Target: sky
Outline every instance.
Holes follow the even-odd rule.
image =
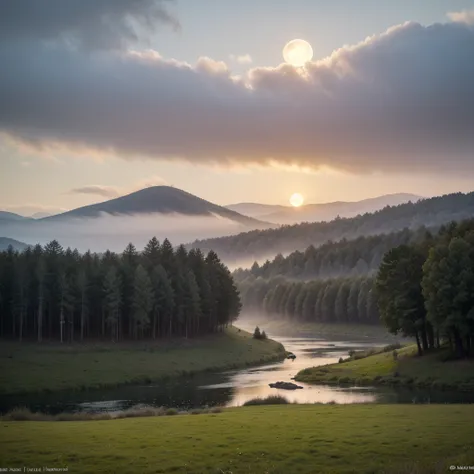
[[[309,202],[353,201],[390,193],[407,192],[426,196],[473,191],[474,165],[474,0],[332,0],[199,0],[158,1],[150,0],[3,0],[0,7],[0,208],[27,215],[37,212],[57,212],[109,199],[152,185],[172,185],[221,205],[242,202],[287,204],[290,195],[298,191]],[[297,37],[310,42],[314,53],[312,61],[301,69],[283,63],[282,50],[287,42]]]

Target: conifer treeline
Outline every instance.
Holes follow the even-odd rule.
[[[130,339],[182,336],[189,337],[217,331],[237,318],[241,307],[239,295],[229,271],[212,250],[205,256],[197,249],[187,252],[183,245],[175,250],[166,238],[161,245],[156,238],[152,238],[141,253],[130,243],[121,255],[108,251],[101,255],[88,252],[82,255],[77,250],[63,249],[55,239],[42,248],[39,244],[20,253],[11,248],[0,253],[0,337],[26,339],[71,341],[106,337],[115,341]]]
[[[374,280],[369,277],[359,277],[316,280],[305,282],[290,281],[282,277],[269,279],[257,278],[251,276],[240,282],[239,287],[245,311],[262,313],[270,316],[283,317],[299,321],[312,322],[343,323],[363,323],[378,324],[380,320],[373,288]]]
[[[251,275],[264,278],[271,278],[282,275],[292,279],[299,279],[306,280],[318,278],[329,278],[366,275],[376,272],[385,253],[396,246],[422,241],[430,233],[426,227],[421,227],[415,231],[407,229],[391,233],[357,238],[353,240],[342,239],[336,242],[329,241],[317,248],[311,245],[304,251],[295,251],[284,258],[280,253],[271,261],[267,260],[264,264],[260,265],[255,262],[249,270],[238,269],[234,271],[234,276],[238,282]]]

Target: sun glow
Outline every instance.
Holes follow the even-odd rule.
[[[282,52],[285,62],[295,67],[301,67],[311,60],[313,56],[313,51],[311,45],[307,41],[300,39],[294,39],[286,44]]]
[[[300,207],[304,202],[304,197],[299,193],[294,193],[290,198],[289,200],[290,204],[294,207]]]

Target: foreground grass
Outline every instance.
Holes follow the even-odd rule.
[[[307,383],[341,384],[350,383],[361,385],[409,385],[441,389],[474,390],[474,360],[459,360],[443,361],[446,351],[442,350],[426,354],[421,357],[417,356],[416,346],[412,345],[397,350],[398,356],[396,361],[391,352],[380,353],[356,360],[352,360],[341,363],[305,369],[296,374],[295,380]]]
[[[0,347],[0,394],[13,394],[66,389],[81,389],[98,388],[130,383],[146,383],[169,377],[191,374],[204,371],[224,370],[283,359],[285,355],[283,345],[271,340],[254,340],[249,333],[230,327],[225,332],[196,340],[185,340],[165,342],[158,342],[85,345],[33,344],[24,344],[1,342]]]
[[[474,465],[474,452],[472,448],[474,433],[474,405],[279,405],[229,409],[219,414],[205,414],[198,416],[157,417],[85,422],[1,422],[0,439],[0,466],[28,466],[68,467],[69,472],[139,473],[214,473],[219,474],[258,473],[285,474],[407,472],[446,472],[450,464]],[[432,466],[437,466],[438,471],[431,470]]]

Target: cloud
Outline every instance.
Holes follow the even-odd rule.
[[[240,64],[248,64],[252,63],[252,59],[250,55],[249,54],[241,55],[235,55],[231,54],[230,57],[231,60],[236,62]]]
[[[0,42],[20,40],[61,41],[70,46],[91,49],[113,49],[122,48],[131,42],[135,42],[144,37],[155,29],[157,24],[167,24],[178,30],[180,22],[167,11],[164,0],[56,0],[2,0],[1,4],[0,25]]]
[[[139,181],[130,186],[122,187],[99,185],[88,185],[72,189],[67,193],[72,194],[86,194],[97,195],[108,198],[114,198],[132,193],[136,191],[155,186],[167,185],[166,181],[161,176],[154,175]]]
[[[0,43],[0,130],[17,140],[45,150],[52,144],[86,152],[112,153],[127,159],[183,160],[208,165],[295,165],[311,169],[329,168],[358,173],[387,172],[451,173],[460,175],[474,171],[474,32],[474,28],[464,23],[452,22],[427,26],[409,22],[371,37],[356,45],[341,48],[325,59],[309,63],[304,73],[286,64],[273,68],[254,68],[242,77],[234,77],[225,63],[202,57],[196,65],[165,59],[154,51],[99,51],[91,54],[62,47],[51,48],[35,42]]]
[[[117,188],[111,186],[95,185],[82,186],[84,187],[75,188],[70,191],[71,194],[90,194],[102,196],[111,198],[118,197],[120,194]]]
[[[458,12],[452,12],[448,13],[448,17],[453,21],[455,22],[464,23],[470,25],[474,25],[474,9],[472,10],[465,10]]]

